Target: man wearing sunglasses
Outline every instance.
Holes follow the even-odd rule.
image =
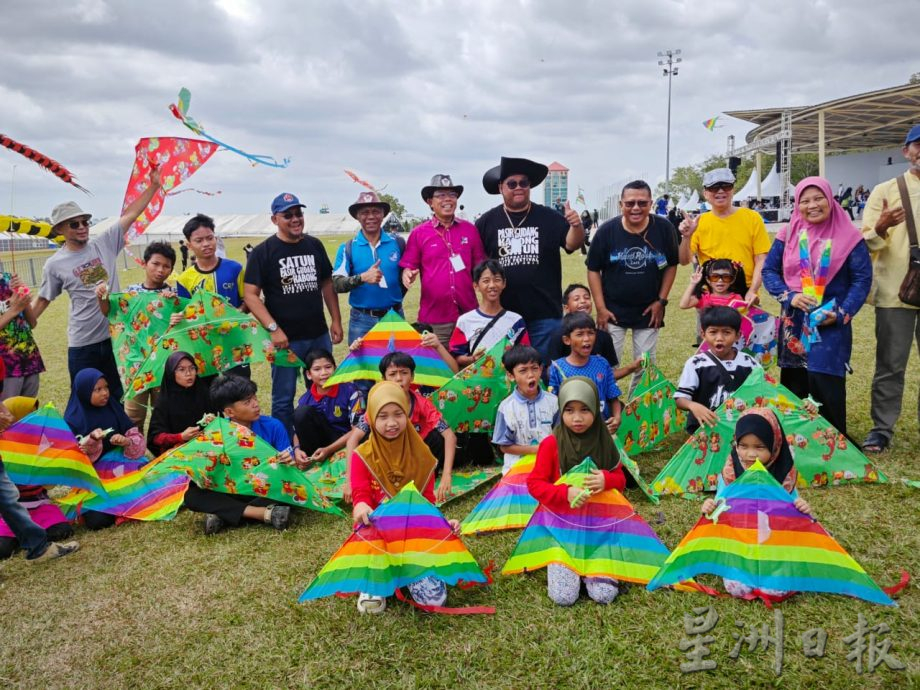
[[[253,249],[247,262],[244,279],[244,300],[251,313],[266,327],[276,348],[290,348],[301,360],[313,349],[332,350],[333,343],[341,343],[343,335],[338,298],[333,288],[331,264],[324,246],[319,240],[306,234],[304,228],[303,204],[291,193],[282,193],[273,200],[271,220],[277,229],[276,233]],[[289,434],[293,432],[293,399],[296,391],[298,368],[272,366],[272,416],[283,423]],[[331,318],[331,326],[327,327],[323,307],[324,301]],[[305,385],[310,385],[304,372]]]
[[[143,211],[161,186],[159,169],[154,168],[151,173],[151,181],[143,193],[126,208],[118,220],[110,228],[90,239],[89,224],[91,214],[85,212],[74,202],[65,202],[55,207],[51,213],[52,234],[61,234],[65,239],[64,245],[45,262],[40,290],[33,307],[33,315],[37,320],[51,302],[66,290],[70,299],[68,326],[68,366],[71,382],[78,372],[86,368],[96,368],[103,373],[109,386],[111,396],[118,400],[123,396],[123,391],[112,349],[108,319],[99,309],[95,290],[99,283],[106,283],[110,292],[120,291],[116,265],[117,256],[125,246],[125,234]]]
[[[628,330],[632,330],[632,361],[647,353],[654,363],[659,330],[664,325],[665,306],[676,275],[678,260],[678,251],[675,229],[664,217],[651,213],[653,200],[650,186],[642,179],[626,184],[621,193],[620,204],[621,215],[602,224],[595,234],[587,257],[588,281],[597,309],[597,327],[609,330],[618,359],[623,362],[623,348]],[[639,380],[637,374],[632,383],[633,389]]]
[[[580,216],[566,201],[563,206],[564,215],[542,205],[531,202],[531,189],[541,184],[548,174],[547,166],[526,159],[502,157],[500,164],[487,171],[483,177],[483,185],[488,194],[501,195],[503,203],[486,212],[475,222],[488,257],[498,260],[505,272],[506,286],[501,296],[502,305],[506,310],[522,314],[531,343],[544,357],[548,356],[550,340],[562,324],[562,273],[560,248],[571,253],[581,248],[585,235]]]
[[[679,249],[680,264],[685,265],[690,263],[692,255],[696,255],[701,265],[712,259],[732,259],[743,266],[746,288],[745,300],[750,304],[754,303],[762,282],[762,269],[771,245],[762,217],[751,209],[732,206],[735,178],[731,170],[727,168],[720,168],[706,172],[703,179],[704,197],[711,207],[711,211],[699,216],[685,216],[679,227],[681,238]]]

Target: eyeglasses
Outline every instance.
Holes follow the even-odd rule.
[[[197,373],[197,367],[193,366],[187,366],[185,367],[178,367],[175,369],[175,373],[182,374],[186,374]]]
[[[434,198],[441,199],[455,199],[459,196],[457,192],[453,191],[444,191],[442,192],[435,192],[433,195]]]
[[[733,190],[733,184],[729,183],[719,183],[705,188],[708,191],[714,192],[717,191],[729,191]]]
[[[303,214],[302,210],[299,209],[295,210],[290,210],[283,213],[282,217],[287,220],[290,220],[294,218],[302,218]]]
[[[621,201],[622,205],[627,208],[634,208],[632,207],[644,208],[650,206],[650,200],[629,200],[627,201]]]
[[[85,219],[81,219],[83,220],[70,221],[69,224],[70,229],[75,230],[81,227],[89,227],[89,222]]]
[[[519,187],[522,189],[526,189],[530,188],[531,184],[528,178],[518,181],[514,180],[510,180],[505,182],[506,187],[511,190],[517,189]]]
[[[716,283],[724,282],[725,283],[729,283],[734,280],[735,276],[728,274],[711,274],[708,278],[709,282]]]

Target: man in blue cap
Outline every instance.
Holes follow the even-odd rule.
[[[862,233],[873,258],[873,286],[868,301],[875,306],[876,364],[871,393],[871,412],[873,427],[863,442],[863,449],[869,453],[882,452],[890,446],[895,426],[901,411],[906,371],[911,349],[915,341],[920,349],[920,309],[916,306],[902,302],[899,293],[913,254],[917,254],[917,228],[920,224],[920,124],[916,124],[907,134],[902,152],[908,163],[908,170],[903,174],[881,183],[874,188],[867,202],[862,220]],[[920,418],[920,397],[918,397],[918,418]]]
[[[338,298],[333,288],[331,263],[322,242],[304,233],[303,205],[294,194],[282,193],[271,204],[271,220],[277,229],[277,233],[252,249],[247,263],[244,280],[244,299],[251,312],[268,330],[275,348],[290,348],[302,360],[310,350],[321,348],[331,351],[333,343],[341,343],[343,335]],[[297,369],[272,365],[272,416],[282,422],[291,434],[293,422],[293,399],[296,391]],[[327,328],[323,307],[324,301],[331,318],[331,325]]]

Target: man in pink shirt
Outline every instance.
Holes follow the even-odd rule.
[[[486,258],[478,231],[473,224],[455,216],[458,199],[464,190],[462,185],[454,185],[449,175],[439,174],[432,177],[431,183],[421,189],[422,198],[432,209],[433,217],[412,230],[399,266],[404,269],[403,284],[408,289],[420,274],[421,278],[421,295],[418,320],[429,325],[446,348],[459,315],[476,308],[478,304],[473,287],[472,269]]]

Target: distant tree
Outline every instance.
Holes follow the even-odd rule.
[[[909,79],[909,83],[911,84],[915,84],[920,83],[920,72],[919,72],[912,74]]]
[[[380,193],[379,197],[381,201],[389,204],[392,212],[394,213],[397,219],[402,220],[406,213],[406,210],[403,204],[393,195],[386,193]]]

